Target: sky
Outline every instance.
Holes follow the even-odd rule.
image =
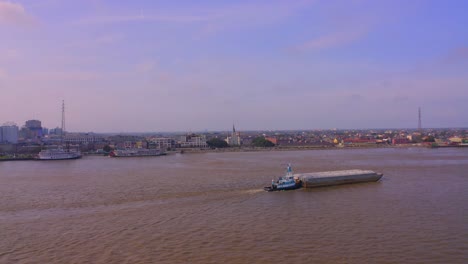
[[[29,119],[38,119],[48,128],[60,126],[62,99],[66,105],[66,127],[68,131],[92,132],[139,132],[229,130],[234,122],[238,130],[390,128],[417,128],[419,106],[422,110],[422,127],[468,127],[468,1],[460,0],[378,0],[272,0],[224,1],[218,0],[178,1],[137,0],[133,1],[103,0],[38,0],[10,1],[0,0],[0,124],[11,120],[21,126]]]

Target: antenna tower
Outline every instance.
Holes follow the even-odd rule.
[[[422,132],[422,128],[421,115],[421,107],[419,107],[418,110],[418,128],[419,132]]]
[[[61,137],[62,141],[63,141],[65,133],[65,108],[64,99],[62,102],[62,114],[61,133]]]

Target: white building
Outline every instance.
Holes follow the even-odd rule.
[[[19,129],[17,125],[13,123],[5,123],[4,125],[0,127],[0,142],[9,143],[15,144],[18,143],[18,139]]]
[[[154,138],[150,139],[150,141],[155,144],[157,148],[165,150],[174,148],[175,144],[174,139],[170,138]]]
[[[197,135],[193,134],[191,135],[181,136],[179,143],[181,148],[207,148],[206,137],[205,135]]]

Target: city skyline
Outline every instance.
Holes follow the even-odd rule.
[[[388,128],[418,128],[418,106],[423,113],[422,128],[467,127],[466,118],[468,95],[468,33],[464,28],[468,21],[464,13],[468,6],[464,1],[304,1],[238,1],[234,2],[204,1],[172,1],[168,3],[104,1],[0,1],[0,31],[5,38],[0,41],[0,123],[12,121],[22,126],[26,120],[39,119],[48,128],[60,127],[61,103],[65,99],[68,131],[87,132],[214,131],[227,130],[235,123],[240,130],[274,130]]]
[[[421,127],[354,127],[316,128],[295,128],[273,129],[239,129],[244,132],[276,132],[321,131],[373,131],[394,130],[417,131],[415,132],[449,129],[447,130],[460,129],[467,129],[468,127]],[[116,135],[120,134],[124,135],[141,134],[148,134],[169,133],[180,134],[203,133],[213,133],[224,132],[231,133],[231,128],[227,128],[215,129],[211,130],[207,129],[195,130],[165,130],[143,131],[133,131],[129,130],[123,131],[115,131],[75,130],[74,131],[64,130],[68,133],[73,133],[85,134],[90,133]],[[26,122],[35,121],[43,122],[41,120],[31,119],[21,123],[11,121],[0,123],[0,127],[5,126],[15,126],[19,129],[27,126]],[[48,131],[53,131],[53,134],[57,133],[56,130],[61,131],[60,126],[42,126],[42,129],[46,129]]]

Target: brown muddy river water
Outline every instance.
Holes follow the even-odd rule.
[[[435,149],[405,148],[399,149],[315,150],[303,151],[189,154],[142,158],[115,158],[88,156],[80,160],[43,162],[37,161],[0,162],[0,263],[468,263],[468,148]],[[383,179],[379,182],[268,193],[262,190],[272,179],[283,175],[285,166],[290,161],[296,173],[344,169],[368,169],[384,173]]]

